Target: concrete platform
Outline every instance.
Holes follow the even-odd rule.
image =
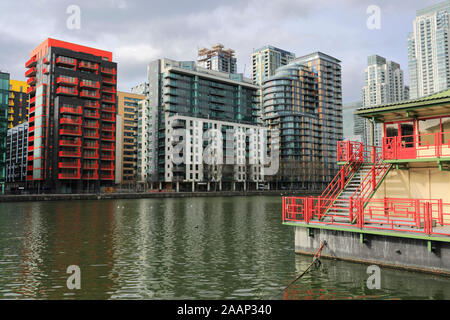
[[[313,223],[307,224],[293,223],[283,223],[295,227],[295,253],[313,255],[320,246],[324,239],[327,243],[322,252],[322,257],[338,259],[383,266],[450,275],[450,236],[430,236],[398,231],[374,230],[360,229],[351,227],[322,225]],[[448,231],[448,227],[442,227],[443,229]]]

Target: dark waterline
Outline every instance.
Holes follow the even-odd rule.
[[[368,277],[366,265],[340,261],[324,260],[321,268],[310,272],[283,294],[278,294],[280,290],[305,269],[311,263],[311,257],[294,255],[294,228],[281,225],[281,200],[279,196],[239,197],[81,201],[51,202],[0,203],[0,299],[26,298],[49,299],[268,299],[274,296],[279,299],[450,299],[450,278],[428,274],[381,268],[381,290],[369,290],[365,284]],[[78,265],[81,270],[81,290],[69,290],[65,284],[69,275],[65,272],[69,265]]]

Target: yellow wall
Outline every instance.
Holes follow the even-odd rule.
[[[450,171],[439,171],[438,167],[428,168],[421,168],[417,167],[404,170],[391,169],[380,187],[373,198],[382,198],[386,197],[391,198],[405,198],[428,199],[443,199],[443,202],[450,203]]]
[[[26,81],[22,81],[10,79],[9,83],[11,87],[11,89],[10,90],[18,92],[21,92],[20,87],[22,87],[22,92],[25,92],[26,94],[28,87],[28,85]]]

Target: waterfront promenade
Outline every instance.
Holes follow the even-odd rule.
[[[260,195],[274,196],[279,195],[279,196],[318,195],[318,191],[298,190],[260,190],[258,191],[221,191],[199,192],[184,192],[162,191],[131,193],[126,192],[120,193],[109,193],[87,194],[40,194],[18,195],[0,195],[0,202],[13,202],[36,201],[47,201],[78,200],[91,200],[114,199],[134,199],[157,198],[187,198],[192,197],[243,196],[262,196]]]

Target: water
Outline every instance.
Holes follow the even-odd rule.
[[[311,264],[311,257],[294,255],[294,228],[281,225],[281,198],[260,196],[177,199],[105,200],[91,201],[0,203],[0,299],[7,299],[265,299],[394,299],[450,299],[450,278],[426,274],[381,268],[381,290],[369,290],[366,285],[366,265],[324,259],[321,269],[311,271],[284,293],[278,292]],[[81,270],[81,290],[69,290],[65,283],[70,275],[65,272],[69,265],[78,265]]]

